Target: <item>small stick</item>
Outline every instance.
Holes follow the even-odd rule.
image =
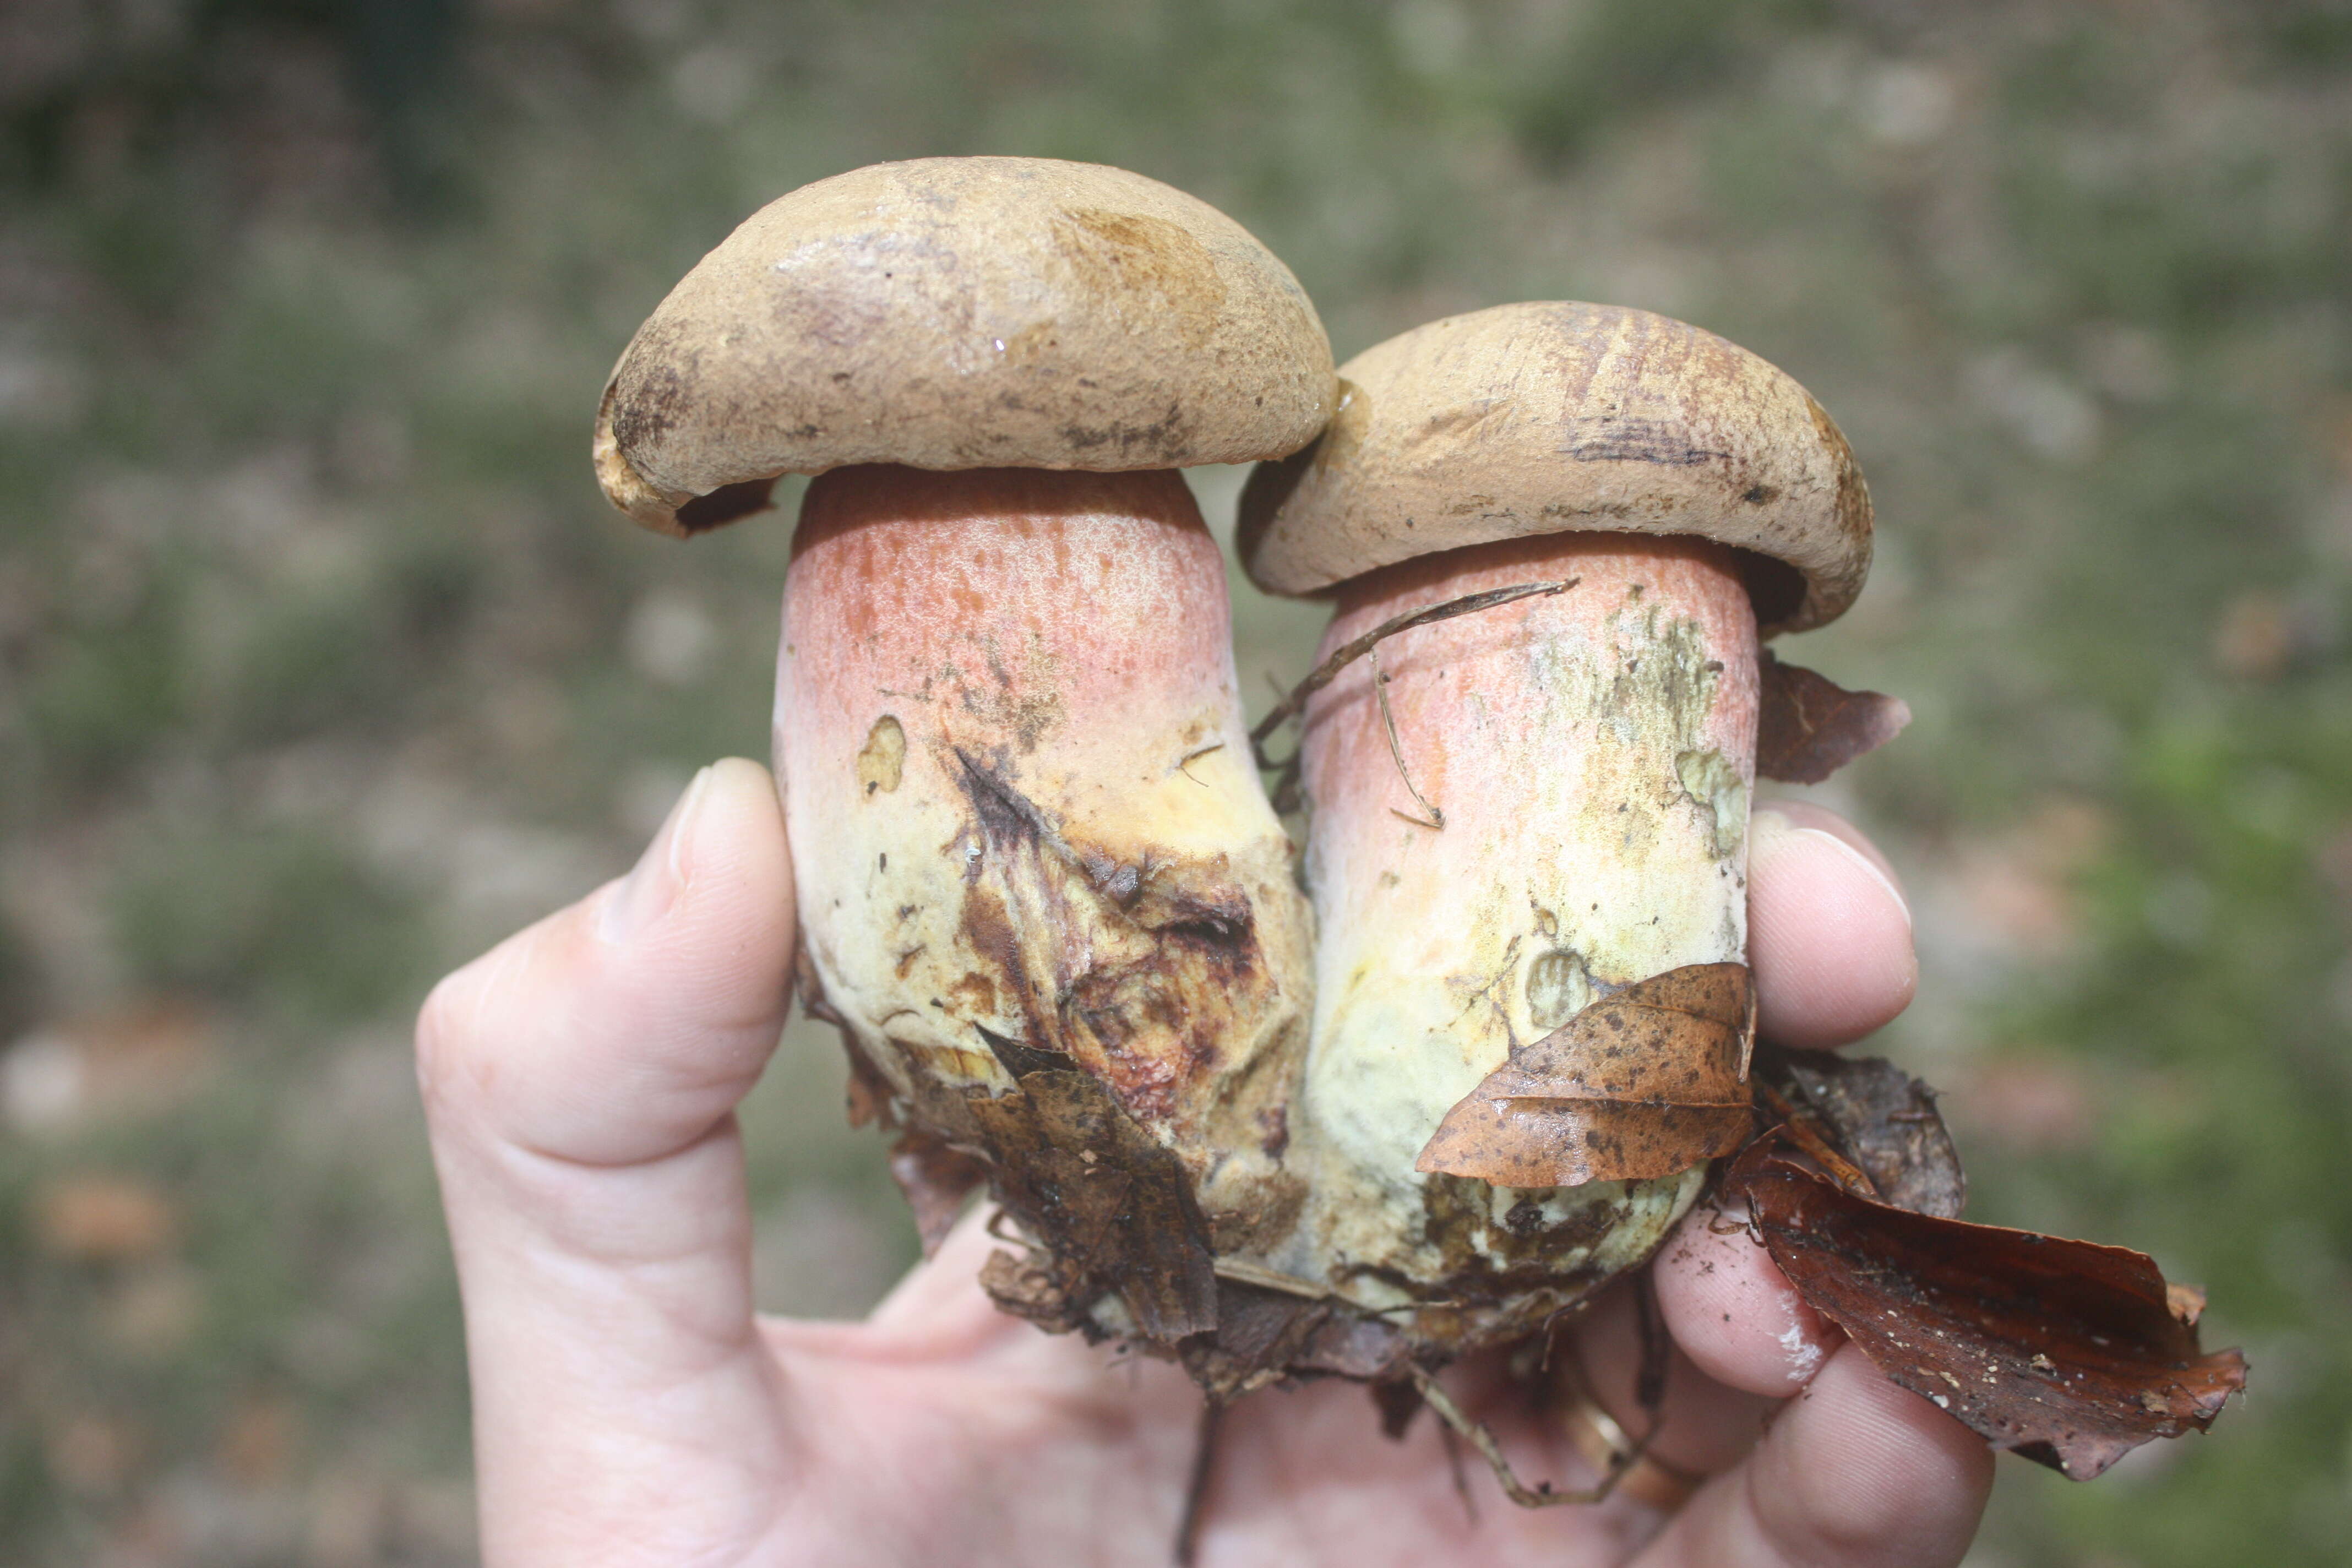
[[[1193,1568],[1213,1468],[1215,1447],[1224,1411],[1223,1403],[1213,1397],[1205,1398],[1196,1436],[1196,1448],[1178,1530],[1173,1544],[1173,1561],[1177,1568]]]
[[[1178,763],[1178,770],[1183,772],[1186,777],[1197,784],[1202,782],[1189,773],[1189,763],[1192,761],[1223,749],[1224,742],[1219,741],[1185,754]]]
[[[1811,1113],[1793,1104],[1770,1085],[1759,1080],[1758,1087],[1774,1113],[1782,1118],[1781,1131],[1805,1153],[1816,1161],[1839,1185],[1853,1194],[1874,1200],[1883,1199],[1875,1184],[1867,1173],[1834,1149],[1814,1126]]]
[[[1373,685],[1393,763],[1407,789],[1424,814],[1426,820],[1406,817],[1408,821],[1442,831],[1445,822],[1442,810],[1425,798],[1412,781],[1402,756],[1401,742],[1387,692],[1388,677],[1380,668],[1378,648],[1369,652]]]
[[[1301,776],[1301,755],[1296,752],[1281,763],[1271,795],[1271,805],[1278,816],[1289,816],[1300,811],[1304,805]]]
[[[1331,682],[1348,666],[1370,652],[1381,641],[1415,627],[1535,596],[1555,595],[1575,587],[1580,579],[1523,584],[1478,593],[1396,616],[1339,648],[1294,688],[1252,731],[1249,737],[1260,769],[1273,773],[1296,763],[1297,756],[1281,763],[1268,757],[1263,747],[1282,723],[1302,712],[1308,697]]]
[[[1645,1268],[1636,1274],[1633,1290],[1636,1302],[1641,1350],[1635,1386],[1636,1401],[1647,1418],[1648,1433],[1643,1440],[1644,1446],[1654,1436],[1662,1421],[1667,1376],[1671,1364],[1672,1344],[1651,1273]]]
[[[1547,1480],[1530,1488],[1519,1479],[1486,1425],[1469,1420],[1426,1370],[1415,1365],[1409,1368],[1425,1403],[1486,1460],[1498,1483],[1515,1503],[1527,1508],[1596,1504],[1607,1499],[1624,1474],[1644,1455],[1651,1437],[1647,1435],[1631,1447],[1614,1453],[1600,1481],[1589,1489],[1558,1490]]]
[[[1475,1499],[1470,1489],[1459,1436],[1451,1426],[1441,1421],[1437,1428],[1448,1463],[1453,1487],[1464,1509],[1467,1522],[1474,1528],[1481,1521]]]

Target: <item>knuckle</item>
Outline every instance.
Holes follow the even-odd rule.
[[[482,972],[487,960],[479,960],[444,977],[430,992],[420,1009],[414,1036],[418,1083],[428,1120],[445,1122],[457,1104],[480,1098],[480,1030],[476,1026],[481,997]]]

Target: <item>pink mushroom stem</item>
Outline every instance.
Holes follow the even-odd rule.
[[[775,742],[799,886],[807,973],[893,1096],[920,1121],[1000,1167],[1032,1160],[973,1118],[971,1095],[1001,1098],[1038,1068],[1078,1070],[1184,1167],[1219,1244],[1246,1249],[1271,1213],[1286,1222],[1297,1200],[1276,1201],[1286,1102],[1302,1057],[1309,992],[1307,916],[1285,837],[1256,777],[1235,687],[1224,564],[1181,478],[1171,469],[1104,474],[1003,468],[943,473],[878,465],[833,470],[808,489],[785,595]]]
[[[1471,546],[1385,568],[1343,586],[1325,652],[1409,611],[1515,583],[1574,578],[1574,587],[1419,627],[1391,638],[1312,698],[1306,711],[1304,779],[1314,809],[1307,866],[1318,924],[1316,1026],[1301,1109],[1319,1163],[1308,1233],[1341,1293],[1380,1310],[1516,1269],[1549,1271],[1559,1288],[1520,1291],[1487,1322],[1475,1306],[1444,1308],[1455,1321],[1421,1327],[1444,1342],[1507,1337],[1645,1253],[1696,1194],[1704,1165],[1660,1180],[1522,1190],[1414,1171],[1416,1158],[1448,1111],[1520,1047],[1557,1029],[1601,992],[1685,965],[1745,960],[1745,841],[1757,720],[1757,622],[1732,550],[1701,540],[1578,532]]]

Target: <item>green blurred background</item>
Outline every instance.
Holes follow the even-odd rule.
[[[769,518],[684,546],[632,530],[596,496],[586,435],[603,374],[667,285],[752,207],[805,181],[881,158],[995,151],[1124,163],[1223,206],[1286,257],[1320,304],[1342,357],[1423,320],[1509,300],[1569,297],[1643,305],[1706,324],[1793,371],[1842,420],[1870,473],[1882,522],[1879,569],[1859,609],[1794,657],[1912,701],[1913,731],[1822,794],[1882,835],[1912,890],[1927,973],[1887,1049],[1945,1089],[1978,1184],[1973,1216],[2134,1245],[2213,1293],[2207,1342],[2247,1347],[2253,1389],[2210,1436],[2153,1447],[2089,1487],[2010,1462],[1973,1568],[2338,1563],[2352,1555],[2352,5],[2302,0],[1932,4],[1923,0],[1130,0],[954,7],[898,0],[5,0],[0,5],[0,1561],[53,1565],[465,1563],[473,1551],[459,1321],[406,1054],[408,1020],[436,973],[625,867],[699,763],[764,749],[773,617],[790,531]],[[796,1025],[751,1110],[763,1300],[781,1311],[856,1312],[912,1251],[876,1141],[840,1125],[836,1048]],[[1237,589],[1245,682],[1301,672],[1318,616]],[[1240,476],[1195,476],[1221,527]]]

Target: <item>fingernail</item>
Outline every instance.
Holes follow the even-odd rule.
[[[1902,913],[1907,929],[1911,926],[1911,915],[1906,897],[1889,875],[1872,858],[1833,834],[1818,828],[1800,827],[1795,832],[1825,842],[1864,872],[1882,888]]]
[[[1863,872],[1886,892],[1903,916],[1907,930],[1913,923],[1906,898],[1886,871],[1869,857],[1836,835],[1822,828],[1800,825],[1785,814],[1761,805],[1751,814],[1750,849],[1751,872],[1755,861],[1798,847],[1809,849],[1822,844]]]
[[[694,819],[706,795],[713,770],[706,766],[694,777],[633,869],[605,902],[599,918],[599,934],[607,942],[622,945],[637,938],[670,907],[686,882],[683,849],[690,840]]]

